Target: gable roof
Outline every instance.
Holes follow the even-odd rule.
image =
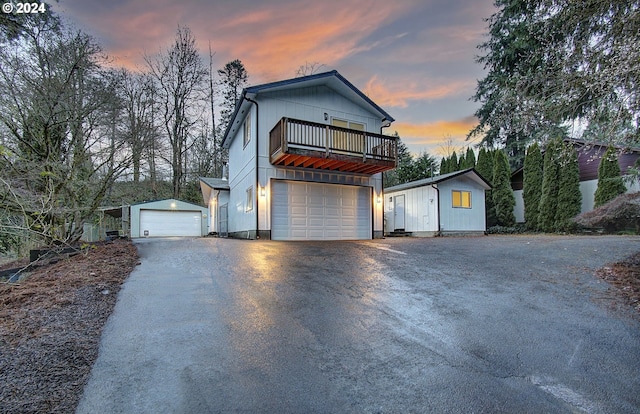
[[[254,98],[260,93],[323,85],[328,87],[338,92],[347,98],[354,102],[362,104],[379,116],[383,124],[389,125],[396,120],[335,70],[332,71],[326,72],[248,87],[243,90],[230,121],[222,141],[222,146],[228,149],[231,139],[241,126],[243,121]]]
[[[222,178],[218,178],[200,177],[200,181],[208,186],[213,189],[216,189],[229,190],[229,183],[227,179]]]
[[[466,176],[482,186],[486,189],[491,189],[492,187],[473,167],[468,169],[453,172],[424,179],[398,185],[384,189],[384,193],[409,189],[419,187],[436,184],[461,176]]]

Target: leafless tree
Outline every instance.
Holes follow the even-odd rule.
[[[311,62],[305,62],[305,64],[300,66],[296,70],[295,76],[300,77],[312,75],[319,72],[324,68],[326,68],[326,65],[318,62],[309,63]]]
[[[97,210],[107,190],[128,164],[129,159],[118,142],[110,141],[100,132],[110,120],[103,116],[116,104],[115,83],[101,67],[103,56],[99,47],[91,37],[81,32],[64,31],[58,21],[49,17],[29,20],[18,37],[6,42],[0,50],[0,124],[5,132],[0,150],[0,162],[3,172],[0,184],[0,200],[5,211],[22,217],[25,230],[42,238],[45,242],[78,240],[82,233],[83,225]]]
[[[157,85],[157,93],[156,98],[169,146],[170,153],[164,158],[171,165],[172,175],[173,196],[179,199],[186,179],[186,158],[190,143],[189,142],[190,131],[202,115],[201,102],[204,96],[203,85],[206,75],[202,62],[195,45],[195,38],[188,27],[179,27],[173,45],[165,52],[160,52],[157,56],[145,58],[151,74]]]

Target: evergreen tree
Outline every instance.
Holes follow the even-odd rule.
[[[515,200],[511,186],[511,178],[509,163],[505,152],[501,150],[495,151],[493,173],[493,186],[492,194],[496,218],[498,224],[504,226],[513,226],[515,223],[514,209],[515,205]]]
[[[456,151],[453,151],[449,161],[449,172],[454,172],[459,170],[459,163]]]
[[[383,173],[385,188],[397,185],[410,181],[411,172],[410,171],[413,161],[413,157],[408,148],[400,138],[396,132],[394,136],[398,137],[397,144],[398,161],[396,169],[391,170]]]
[[[562,145],[560,139],[554,139],[548,143],[544,154],[543,177],[538,220],[538,229],[547,232],[551,232],[555,230],[555,219],[558,196],[559,184],[559,172],[558,153]]]
[[[423,179],[428,178],[433,176],[436,169],[437,163],[436,159],[424,151],[422,154],[413,161],[411,171],[411,179],[408,181],[414,181]]]
[[[447,161],[449,160],[445,157],[442,157],[440,164],[439,171],[439,173],[440,175],[445,174],[448,172],[448,166]]]
[[[477,172],[488,182],[493,186],[493,152],[482,147],[480,150],[476,167]],[[492,190],[485,190],[485,203],[486,221],[488,228],[496,224],[495,211],[493,207],[493,201]]]
[[[629,120],[637,120],[640,113],[640,96],[637,92],[640,56],[637,0],[589,0],[581,1],[559,0],[494,0],[496,11],[488,20],[488,35],[479,46],[480,52],[477,62],[484,65],[486,76],[478,82],[473,99],[482,104],[475,114],[479,121],[471,136],[482,136],[484,145],[503,145],[512,159],[524,154],[524,144],[537,137],[557,136],[555,130],[576,120],[605,131],[627,130],[624,135],[616,135],[627,144],[633,145],[640,135],[640,124]]]
[[[562,146],[559,158],[559,184],[556,213],[555,214],[555,229],[558,231],[570,231],[575,224],[570,220],[580,213],[582,197],[580,190],[580,178],[578,160],[576,151],[571,144],[566,144]]]
[[[609,147],[601,159],[598,170],[598,182],[595,194],[594,207],[596,208],[603,205],[617,197],[617,196],[626,192],[626,188],[622,179],[616,151],[614,147]]]
[[[468,147],[464,158],[464,163],[462,167],[462,169],[475,168],[476,164],[476,160],[474,152],[471,148],[472,147]]]
[[[524,217],[527,228],[536,230],[538,221],[541,193],[542,195],[543,167],[543,158],[538,144],[534,143],[528,148],[524,163],[523,199],[524,203]]]

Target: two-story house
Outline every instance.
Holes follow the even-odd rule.
[[[383,236],[383,218],[382,171],[395,168],[397,160],[397,137],[382,135],[382,130],[394,121],[392,117],[336,71],[317,74],[249,87],[243,90],[223,139],[223,146],[229,150],[228,187],[202,192],[209,206],[210,228],[224,228],[230,237],[284,240],[346,240],[378,238]],[[205,179],[201,184],[206,190]]]

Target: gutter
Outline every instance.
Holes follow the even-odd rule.
[[[436,216],[437,220],[437,235],[440,235],[441,231],[440,224],[440,194],[439,189],[434,183],[430,186],[436,191],[437,195],[437,212]]]
[[[259,230],[259,199],[260,195],[259,172],[259,103],[245,95],[244,99],[256,105],[256,129],[255,139],[256,143],[255,166],[255,175],[256,184],[255,188],[256,194],[255,200],[256,204],[255,212],[256,216],[256,239],[260,239]]]

